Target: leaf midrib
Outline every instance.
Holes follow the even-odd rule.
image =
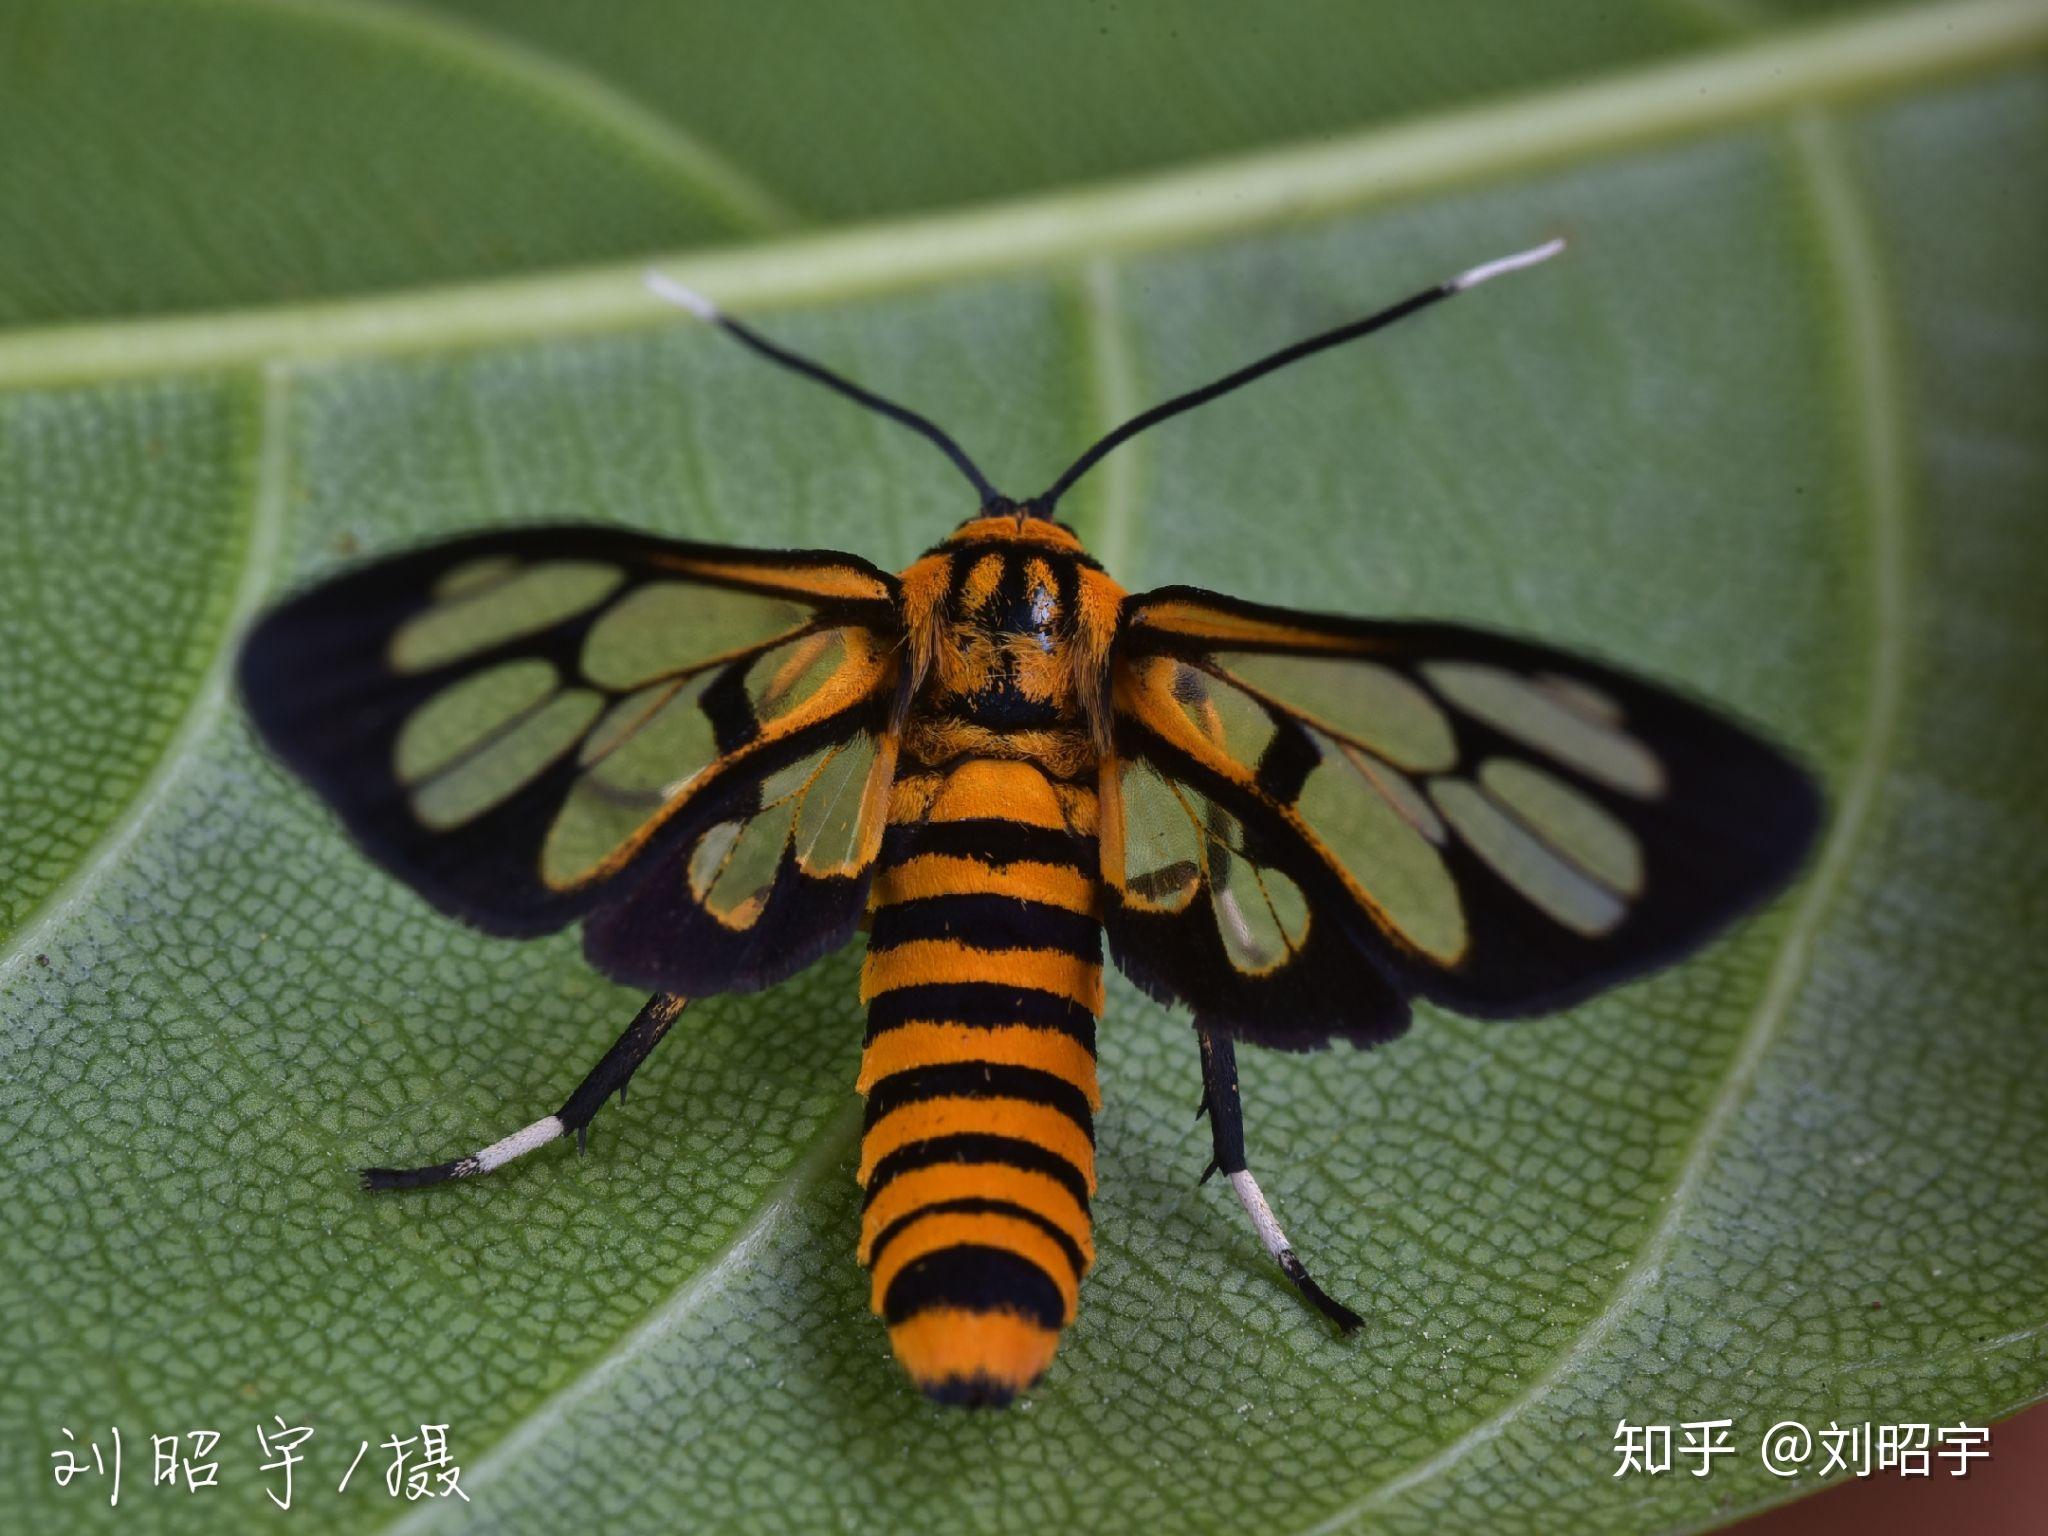
[[[2048,46],[2048,7],[2039,0],[1958,0],[1811,26],[1497,103],[1077,190],[659,259],[664,269],[732,305],[760,308],[831,300],[1200,240],[1334,213],[1566,160],[1742,126],[1802,105],[1837,104],[1973,69],[2011,64]],[[44,386],[272,361],[390,355],[642,325],[673,316],[641,286],[642,263],[612,264],[358,298],[116,322],[31,328],[0,338],[0,388]]]

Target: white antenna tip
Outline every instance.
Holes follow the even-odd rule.
[[[644,274],[644,283],[649,291],[666,302],[688,311],[700,319],[710,322],[718,321],[721,313],[718,308],[709,298],[653,269],[648,269]]]
[[[1476,286],[1499,276],[1539,264],[1550,259],[1565,249],[1567,241],[1560,237],[1534,248],[1497,259],[1469,269],[1451,280],[1446,286],[1452,292],[1459,292]]]

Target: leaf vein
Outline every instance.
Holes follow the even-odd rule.
[[[148,776],[138,786],[126,809],[108,827],[74,872],[18,930],[12,942],[0,947],[0,985],[22,968],[51,932],[85,903],[146,828],[152,813],[175,791],[199,744],[221,717],[230,695],[235,648],[232,642],[267,592],[278,562],[289,465],[285,422],[291,387],[291,372],[279,364],[262,371],[249,512],[235,588],[209,649],[213,658]]]
[[[1080,275],[1080,316],[1090,398],[1096,414],[1090,430],[1097,435],[1111,431],[1141,410],[1126,321],[1122,313],[1117,266],[1111,258],[1099,257],[1088,262]],[[1129,572],[1137,510],[1137,443],[1111,456],[1099,466],[1093,531],[1088,543],[1108,570]]]
[[[439,53],[540,97],[622,141],[627,147],[671,170],[690,191],[709,201],[736,231],[759,236],[794,229],[804,221],[786,200],[667,114],[654,111],[597,74],[540,51],[472,21],[388,5],[379,0],[259,0],[268,12],[287,7],[327,25],[352,28],[417,52]]]

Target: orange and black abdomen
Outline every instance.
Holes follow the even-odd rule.
[[[866,1191],[859,1254],[872,1273],[872,1307],[884,1317],[897,1358],[922,1390],[943,1401],[999,1405],[1033,1383],[1050,1363],[1093,1255],[1089,1201],[1094,1188],[1095,1028],[1101,1005],[1101,954],[1093,791],[1053,781],[1033,762],[974,757],[898,781],[871,899],[872,924],[862,983],[868,1026],[859,1086],[868,1099],[858,1176]]]

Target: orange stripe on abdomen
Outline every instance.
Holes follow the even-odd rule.
[[[1088,1202],[1094,1183],[1093,1112],[1098,1103],[1093,1033],[1101,999],[1101,949],[1093,815],[1058,817],[1074,798],[1026,762],[976,760],[955,766],[888,830],[871,897],[872,929],[861,985],[870,1019],[859,1084],[869,1103],[857,1176],[867,1190],[859,1252],[873,1272],[872,1305],[886,1320],[899,1361],[924,1391],[943,1400],[999,1404],[1033,1383],[1052,1358],[1094,1254]]]
[[[1098,912],[1099,883],[1093,871],[1083,871],[1061,865],[1021,861],[995,866],[962,855],[926,854],[912,857],[891,871],[892,887],[899,900],[977,894],[1015,897],[1091,916]]]

